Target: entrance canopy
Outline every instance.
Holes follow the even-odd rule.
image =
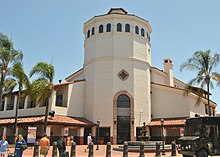
[[[84,118],[76,117],[71,117],[59,115],[56,115],[52,118],[48,118],[48,124],[55,125],[75,126],[85,127],[88,126],[96,126],[96,124],[91,122]],[[31,117],[19,117],[17,122],[19,123],[17,124],[30,124],[34,125],[39,124],[43,124],[44,122],[45,116],[33,116]],[[5,119],[0,119],[0,126],[6,125],[10,125],[15,123],[15,118],[3,118]]]
[[[179,119],[164,119],[164,123],[163,126],[185,126],[186,118],[183,118]],[[161,122],[160,120],[162,119],[155,119],[153,120],[146,125],[149,127],[156,127],[161,126]]]

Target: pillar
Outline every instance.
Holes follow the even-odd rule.
[[[84,144],[84,129],[86,128],[83,127],[79,127],[81,128],[77,129],[77,135],[79,138],[79,142],[81,145]]]
[[[46,128],[46,132],[47,136],[50,136],[51,134],[51,130],[52,126],[47,126]]]
[[[4,111],[6,111],[7,105],[7,97],[5,97],[4,100]]]
[[[24,109],[26,109],[28,105],[28,100],[29,96],[26,96],[25,98]]]
[[[16,111],[17,102],[18,96],[16,95],[14,95],[14,105],[13,110]]]
[[[7,131],[7,127],[3,127],[3,136],[6,136]]]

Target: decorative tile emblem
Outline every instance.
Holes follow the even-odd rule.
[[[124,69],[122,70],[118,73],[118,77],[123,81],[127,79],[129,77],[129,73],[125,70]]]

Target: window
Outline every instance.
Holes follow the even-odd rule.
[[[149,35],[147,31],[147,39],[149,39]]]
[[[117,26],[117,32],[121,32],[122,31],[122,27],[121,23],[118,23]]]
[[[125,32],[130,32],[130,26],[131,25],[127,24],[125,26]]]
[[[103,33],[103,25],[100,25],[99,28],[99,33]]]
[[[215,108],[212,108],[213,116],[215,116]]]
[[[139,27],[137,26],[135,26],[135,33],[138,34],[139,34]]]
[[[56,106],[62,106],[63,104],[63,95],[57,95],[56,98]]]
[[[87,38],[91,37],[90,36],[90,30],[88,30],[87,33]]]
[[[4,107],[5,101],[3,97],[2,99],[2,103],[0,105],[0,111],[4,111]]]
[[[19,109],[24,109],[25,99],[25,97],[20,97],[19,105]]]
[[[12,97],[8,97],[7,102],[6,110],[13,110],[14,108],[14,96],[10,96]]]
[[[121,95],[119,95],[117,99],[117,107],[120,108],[130,108],[130,100],[128,96],[123,94]]]
[[[35,108],[35,106],[36,106],[34,101],[32,100],[31,99],[28,103],[27,108]]]
[[[208,114],[209,113],[208,109],[208,105],[205,105],[205,114]]]
[[[94,35],[94,32],[95,30],[93,26],[92,30],[92,34],[90,35]]]
[[[106,28],[106,32],[111,32],[111,25],[112,24],[108,23]]]
[[[141,28],[141,36],[143,36],[144,38],[145,34],[145,33],[143,28]]]

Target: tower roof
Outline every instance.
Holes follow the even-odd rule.
[[[108,12],[107,14],[124,14],[124,15],[128,13],[127,11],[126,11],[122,8],[111,8]]]

